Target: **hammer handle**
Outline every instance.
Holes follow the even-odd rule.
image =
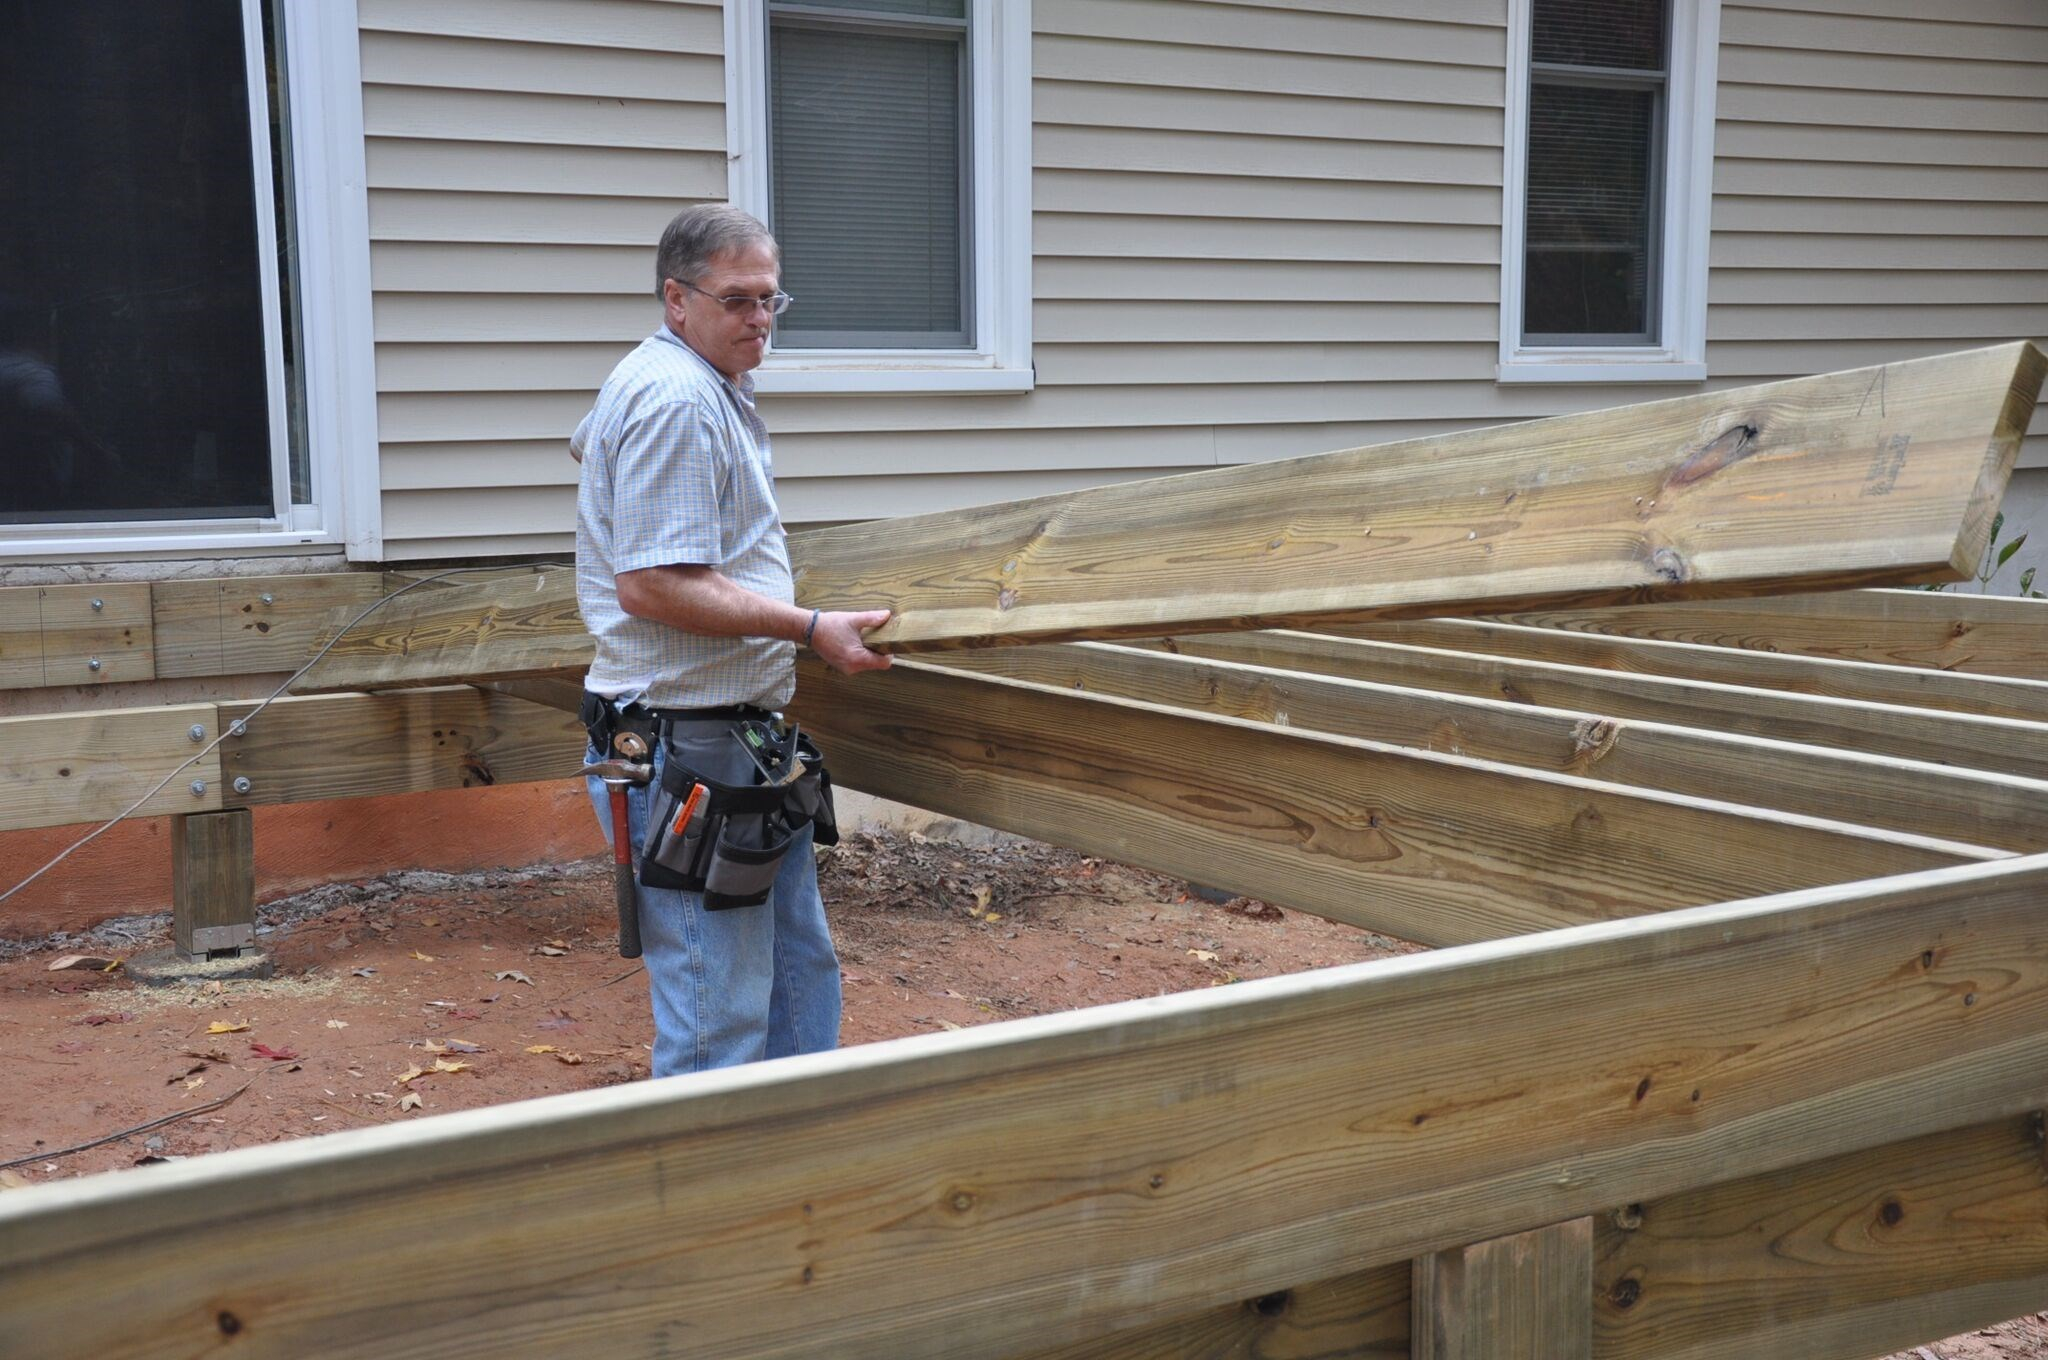
[[[618,918],[620,957],[629,959],[641,957],[642,952],[637,907],[635,874],[632,861],[629,818],[625,786],[621,783],[611,787],[615,895]]]

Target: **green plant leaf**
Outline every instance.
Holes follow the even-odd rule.
[[[2030,596],[2034,594],[2032,587],[2038,568],[2030,566],[2022,572],[2019,582],[2019,593]]]
[[[1996,567],[2003,567],[2025,543],[2028,537],[2027,533],[2022,533],[2003,548],[1999,553],[1996,560]]]

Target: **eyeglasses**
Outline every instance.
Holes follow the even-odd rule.
[[[712,294],[685,280],[678,280],[684,288],[720,303],[727,313],[735,316],[749,314],[757,307],[764,307],[772,317],[784,313],[793,301],[791,295],[778,291],[762,295],[746,294],[718,295]]]

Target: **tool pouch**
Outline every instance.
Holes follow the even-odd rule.
[[[702,893],[708,911],[754,906],[766,901],[784,859],[807,823],[820,844],[835,844],[838,838],[828,781],[815,746],[799,736],[797,756],[808,766],[803,777],[784,785],[765,785],[725,724],[676,724],[665,736],[663,775],[651,797],[640,871],[642,885]]]

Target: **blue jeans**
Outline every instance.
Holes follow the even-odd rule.
[[[637,886],[640,926],[655,1025],[653,1075],[658,1077],[837,1047],[841,1013],[840,974],[818,887],[810,830],[804,829],[781,864],[766,904],[707,912],[700,893]],[[650,792],[640,787],[628,791],[629,826],[636,858],[644,839]],[[587,787],[608,847],[611,843],[611,795],[599,779],[589,777]],[[654,785],[658,786],[664,751],[656,743]]]

